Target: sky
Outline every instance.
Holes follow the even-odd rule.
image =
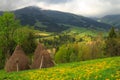
[[[0,11],[9,11],[18,9],[28,6],[37,6],[44,9],[55,10],[66,12],[68,12],[80,15],[92,17],[101,17],[107,15],[116,14],[120,14],[120,0],[0,0]]]

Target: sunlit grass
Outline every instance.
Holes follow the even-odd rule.
[[[10,73],[6,73],[6,72],[2,70],[1,72],[0,70],[0,80],[120,80],[120,57],[112,57],[114,58],[109,58],[101,59],[86,61],[78,62],[63,64],[56,65],[55,67],[51,68],[44,69],[32,70],[17,72]]]

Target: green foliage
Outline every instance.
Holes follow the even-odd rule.
[[[33,29],[28,27],[28,26],[24,27],[23,27],[16,30],[14,35],[14,39],[16,43],[22,45],[23,48],[25,52],[29,54],[34,52],[35,48],[36,48],[36,44],[34,38],[34,30]]]
[[[19,27],[20,27],[20,25],[19,20],[16,19],[14,14],[12,13],[7,12],[5,13],[1,16],[0,17],[0,49],[2,53],[2,58],[4,59],[0,60],[2,62],[3,62],[1,66],[3,66],[3,65],[5,61],[5,57],[7,59],[11,54],[13,51],[16,44],[13,38],[15,30]]]
[[[106,40],[106,55],[109,56],[120,56],[120,38],[114,38]]]
[[[56,48],[57,49],[65,43],[68,44],[66,43],[71,43],[75,42],[75,38],[72,36],[64,33],[62,34],[63,33],[57,34],[53,33],[55,34],[52,34],[51,36],[39,38],[39,42],[44,43],[44,45],[48,48]]]
[[[7,47],[8,46],[10,46],[10,44],[13,40],[14,31],[18,28],[16,27],[20,27],[20,25],[19,20],[16,20],[14,14],[13,13],[9,13],[8,12],[4,13],[1,17],[0,15],[0,43],[1,41],[0,45],[2,46],[3,45]]]
[[[104,57],[104,48],[105,44],[104,41],[101,36],[99,36],[94,39],[96,40],[92,40],[87,42],[81,42],[71,43],[67,43],[59,48],[59,49],[55,56],[55,61],[59,63],[72,62],[78,61],[87,60],[93,59],[100,58]]]
[[[106,51],[106,55],[109,56],[120,56],[120,39],[119,34],[116,33],[114,29],[114,27],[112,27],[109,33],[109,35],[105,42],[106,42],[106,49],[105,47]]]
[[[69,54],[71,53],[68,53],[68,47],[67,49],[66,45],[62,45],[64,46],[61,46],[59,51],[56,53],[55,57],[55,61],[59,63],[62,63],[69,62]]]
[[[15,29],[15,28],[20,26],[19,20],[16,19],[14,14],[12,13],[7,12],[5,13],[1,16],[0,17],[0,30],[2,31],[3,29],[3,32],[6,31],[8,32]]]
[[[5,13],[1,16],[0,17],[0,63],[1,61],[0,66],[2,69],[5,63],[5,59],[6,60],[10,57],[13,52],[15,47],[16,47],[17,44],[21,44],[24,49],[26,53],[33,53],[33,52],[35,48],[36,47],[35,42],[33,38],[35,37],[33,36],[34,34],[32,29],[29,29],[23,26],[22,27],[19,21],[19,20],[16,19],[14,14],[12,13],[7,12]]]
[[[14,32],[17,28],[17,27],[21,27],[20,26],[19,20],[16,20],[14,14],[13,13],[9,13],[8,12],[4,13],[1,17],[0,15],[0,33],[1,37],[0,37],[2,40],[0,42],[2,42],[1,45],[7,45],[5,46],[9,45],[10,43],[12,42],[9,42],[13,40],[13,36]],[[4,44],[2,44],[2,43],[3,43]]]
[[[56,54],[55,57],[55,61],[59,63],[63,63],[70,62],[77,61],[77,53],[75,51],[74,46],[73,48],[72,44],[67,44],[69,45],[62,45],[59,50]]]
[[[4,67],[5,59],[4,53],[3,55],[1,48],[0,50],[0,69]]]
[[[109,34],[108,38],[113,38],[117,37],[117,35],[115,31],[114,27],[112,27],[109,32]]]

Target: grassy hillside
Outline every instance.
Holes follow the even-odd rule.
[[[81,36],[87,35],[96,36],[101,33],[104,35],[106,35],[106,31],[101,29],[100,31],[100,29],[98,30],[88,28],[84,28],[80,27],[82,28],[76,26],[72,26],[71,28],[63,32],[66,32],[71,35],[78,34]]]
[[[114,57],[112,58],[99,59],[95,60],[87,61],[71,63],[56,65],[55,67],[46,69],[31,70],[18,72],[8,73],[7,73],[3,70],[0,71],[0,80],[120,80],[120,57]]]

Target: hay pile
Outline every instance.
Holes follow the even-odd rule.
[[[29,60],[27,56],[25,54],[23,50],[20,45],[17,45],[17,46],[14,52],[7,62],[6,61],[5,69],[7,72],[18,71],[29,69]]]
[[[31,69],[45,68],[51,67],[54,66],[54,63],[50,55],[46,49],[39,43],[34,53],[34,58],[33,63],[31,67],[33,68]]]

